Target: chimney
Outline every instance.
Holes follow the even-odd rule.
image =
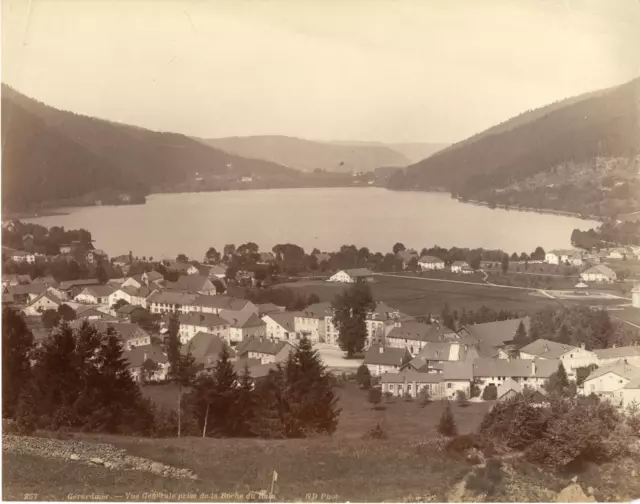
[[[533,360],[531,361],[532,365],[531,367],[532,371],[532,375],[533,377],[536,373],[536,365],[535,360]]]
[[[382,354],[384,353],[384,347],[380,346],[379,349],[379,353]]]

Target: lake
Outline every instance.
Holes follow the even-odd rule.
[[[92,233],[96,247],[114,256],[132,251],[134,255],[161,258],[175,257],[179,253],[186,253],[190,258],[201,259],[210,245],[221,251],[225,244],[232,243],[237,245],[251,241],[257,243],[261,250],[270,250],[275,244],[288,242],[300,245],[309,252],[316,247],[323,251],[333,251],[345,244],[364,246],[375,252],[390,252],[394,243],[399,242],[416,249],[437,245],[448,248],[452,246],[467,247],[499,248],[509,252],[532,252],[538,244],[546,249],[570,247],[570,236],[573,228],[586,229],[597,226],[598,222],[569,217],[484,207],[460,202],[443,193],[389,191],[382,188],[315,188],[311,189],[278,189],[151,195],[145,205],[83,207],[64,209],[69,214],[24,219],[48,227],[56,225],[69,229],[84,228]]]

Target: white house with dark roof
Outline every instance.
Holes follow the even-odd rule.
[[[469,398],[471,384],[473,380],[473,370],[472,361],[468,360],[462,360],[458,361],[448,361],[443,363],[443,371],[441,375],[443,380],[443,395],[447,398],[451,400],[455,399],[458,391],[463,391]]]
[[[384,394],[390,394],[397,397],[402,397],[409,396],[415,398],[422,392],[426,390],[432,399],[440,399],[444,397],[444,380],[442,375],[429,373],[422,373],[414,371],[407,370],[399,372],[388,372],[381,375],[381,389]]]
[[[372,376],[380,376],[386,373],[399,371],[403,364],[410,360],[411,356],[406,349],[396,348],[386,348],[380,345],[372,345],[367,351],[363,363],[367,367]]]
[[[557,265],[564,264],[568,263],[574,266],[581,266],[583,263],[583,258],[581,252],[577,250],[561,250],[557,249],[546,252],[545,257],[545,263],[550,264]]]
[[[264,337],[266,334],[266,323],[257,315],[250,311],[240,311],[222,310],[218,315],[229,322],[229,343],[233,344],[252,337]]]
[[[628,384],[634,380],[640,379],[640,368],[623,362],[618,362],[611,365],[600,367],[592,371],[584,381],[582,391],[586,395],[595,394],[599,396],[610,400],[617,405],[621,405],[624,401],[623,394],[623,390]]]
[[[196,313],[183,313],[179,315],[180,329],[180,339],[182,344],[186,344],[199,332],[204,332],[214,334],[224,340],[229,342],[229,331],[230,323],[226,320],[215,314]]]
[[[122,341],[124,350],[127,351],[139,346],[146,346],[151,344],[151,337],[147,332],[136,324],[117,321],[94,319],[89,319],[88,322],[100,332],[106,332],[110,329],[114,329]],[[77,329],[81,327],[86,319],[78,319],[70,323],[70,327]]]
[[[115,289],[108,285],[96,285],[85,287],[74,299],[76,302],[88,304],[109,304],[109,298],[113,293]]]
[[[277,313],[271,313],[262,317],[262,319],[266,326],[265,330],[267,338],[274,340],[278,340],[293,341],[299,338],[295,325],[295,316],[293,312],[281,312]]]
[[[236,355],[242,359],[258,359],[262,364],[282,362],[286,360],[290,353],[294,351],[295,347],[287,340],[273,341],[262,337],[260,338],[250,338],[240,343],[236,348]]]
[[[473,373],[474,381],[482,390],[488,385],[492,384],[497,387],[508,379],[512,379],[523,386],[526,385],[533,389],[537,389],[542,388],[551,375],[558,370],[560,361],[551,359],[541,360],[511,359],[513,360],[484,358],[478,358],[473,361]]]
[[[215,334],[203,332],[198,332],[189,342],[181,347],[181,353],[184,354],[190,353],[194,360],[195,364],[199,364],[203,365],[205,369],[212,367],[216,362],[222,350],[226,347],[231,359],[235,358],[235,351],[230,347],[226,341]]]
[[[559,343],[545,339],[538,339],[520,349],[519,353],[521,359],[531,360],[538,359],[550,359],[562,361],[568,376],[575,379],[577,368],[597,364],[597,355],[593,352],[586,350],[584,346],[580,347]]]
[[[144,381],[162,381],[166,380],[169,369],[169,363],[166,355],[160,345],[153,344],[135,347],[130,350],[123,352],[123,357],[127,360],[129,369],[133,379],[139,382]],[[146,361],[150,361],[156,364],[156,368],[153,372],[145,371],[144,366]]]
[[[420,257],[418,261],[418,265],[422,271],[445,270],[445,262],[441,259],[437,257],[433,256],[426,255],[421,257]]]
[[[617,276],[615,272],[610,268],[602,264],[598,264],[587,269],[580,274],[581,280],[585,282],[591,282],[608,283],[617,281]]]
[[[622,361],[635,366],[640,367],[640,345],[633,346],[617,347],[603,349],[597,349],[592,351],[596,356],[597,360],[596,364],[601,367],[614,364]]]
[[[181,292],[167,291],[161,291],[151,294],[146,301],[147,308],[152,313],[156,314],[171,313],[186,313],[191,311],[191,306],[199,297],[197,294]]]
[[[410,321],[402,323],[398,323],[393,326],[386,337],[387,346],[394,348],[406,348],[412,356],[416,356],[429,342],[433,342],[444,341],[445,334],[453,332],[443,330],[442,326],[435,324],[427,324],[415,321]]]
[[[501,356],[501,350],[507,348],[515,335],[521,322],[528,334],[530,327],[530,317],[523,318],[511,319],[500,321],[467,325],[459,330],[458,334],[461,339],[477,346],[480,357],[491,358]]]
[[[473,273],[473,270],[466,261],[454,261],[451,266],[451,272],[456,273],[460,273],[464,274]]]
[[[47,290],[40,294],[25,307],[22,311],[26,316],[38,316],[47,310],[57,310],[64,302],[54,294]]]
[[[368,282],[373,280],[374,273],[366,268],[357,268],[353,269],[347,269],[339,271],[332,276],[328,280],[329,282],[350,283],[355,283],[359,281],[366,281]]]
[[[165,282],[165,286],[167,289],[178,290],[206,295],[217,295],[217,288],[208,276],[197,274],[190,274],[188,275],[180,275],[176,282]]]
[[[306,335],[312,343],[325,342],[326,327],[325,320],[326,316],[332,316],[331,302],[322,302],[313,304],[302,310],[294,313],[294,326],[297,333]]]

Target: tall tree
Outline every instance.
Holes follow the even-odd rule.
[[[99,283],[104,285],[108,282],[109,278],[103,263],[103,259],[99,259],[98,262],[95,273],[97,279]]]
[[[337,295],[332,304],[334,312],[332,321],[339,334],[339,344],[341,349],[346,352],[348,357],[360,352],[364,349],[367,336],[366,318],[368,313],[372,311],[375,307],[370,288],[366,283],[359,282],[352,285],[341,294]]]
[[[15,413],[22,388],[30,381],[31,372],[30,359],[33,348],[33,336],[22,316],[10,308],[4,308],[2,314],[2,398],[3,416],[12,418]]]
[[[454,437],[457,433],[457,427],[453,415],[449,401],[447,400],[438,425],[438,432],[443,435],[449,437]]]
[[[557,371],[552,374],[549,378],[545,386],[546,390],[551,393],[564,394],[568,392],[569,386],[569,382],[567,374],[564,366],[561,361],[559,365]]]
[[[178,262],[182,262],[184,263],[189,261],[187,260],[189,260],[187,255],[183,253],[181,253],[177,255],[176,259]]]
[[[236,251],[236,248],[234,244],[228,244],[224,246],[223,251],[223,255],[228,258],[229,257],[234,255]]]
[[[221,257],[220,253],[213,247],[210,247],[205,254],[205,261],[210,264],[214,264],[220,261]]]
[[[508,272],[509,266],[509,256],[506,254],[504,254],[502,258],[501,264],[502,272],[506,274]]]
[[[364,363],[357,369],[356,376],[356,380],[359,385],[362,389],[368,390],[371,386],[371,376],[370,372],[368,368]]]
[[[399,242],[397,242],[392,248],[393,253],[394,255],[401,251],[407,250],[406,249],[405,245]]]
[[[523,347],[530,343],[530,339],[527,334],[525,326],[522,320],[521,320],[517,328],[515,335],[513,339],[513,344],[515,344],[518,349]]]

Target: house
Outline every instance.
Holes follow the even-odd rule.
[[[451,272],[456,273],[461,273],[466,274],[473,273],[473,270],[466,261],[454,261],[451,266]]]
[[[258,310],[258,315],[261,317],[267,314],[276,312],[280,312],[285,311],[285,306],[278,306],[272,303],[264,303],[256,305]]]
[[[133,287],[137,289],[141,288],[144,284],[145,286],[147,284],[141,280],[143,275],[135,275],[137,276],[132,276],[125,278],[125,279],[120,285],[120,287]]]
[[[228,321],[215,314],[197,313],[189,312],[191,313],[184,313],[179,315],[180,329],[180,339],[183,344],[187,343],[199,332],[204,332],[213,334],[228,342],[229,340],[229,327],[230,325]]]
[[[142,346],[151,345],[151,336],[145,330],[134,324],[117,321],[95,319],[87,321],[100,332],[106,333],[110,329],[114,330],[122,341],[124,350],[129,351],[135,347]],[[70,323],[70,326],[75,329],[80,328],[85,323],[85,319],[77,319]]]
[[[219,265],[198,265],[199,274],[207,277],[211,280],[223,280],[226,276],[226,269]]]
[[[219,314],[224,310],[249,312],[258,314],[258,310],[256,305],[247,300],[224,295],[198,295],[194,301],[188,306],[188,311],[207,313]]]
[[[553,250],[545,253],[545,263],[550,264],[556,265],[565,264],[569,264],[575,266],[581,266],[583,263],[583,258],[580,252],[576,250]]]
[[[140,306],[135,305],[131,304],[127,304],[122,306],[116,310],[116,316],[120,319],[135,323],[134,320],[149,313],[146,309]]]
[[[258,315],[250,311],[244,311],[222,310],[219,316],[229,322],[229,341],[232,345],[237,342],[253,337],[264,337],[266,334],[266,324]]]
[[[85,287],[74,299],[76,302],[88,304],[105,304],[109,305],[109,297],[114,293],[114,288],[108,285],[96,285]]]
[[[628,251],[623,248],[617,248],[610,250],[608,253],[607,258],[612,259],[617,259],[621,260],[626,258]]]
[[[97,279],[79,279],[75,280],[61,281],[57,289],[65,296],[65,299],[70,300],[74,299],[85,287],[90,286],[96,286],[101,284]]]
[[[396,323],[386,337],[387,346],[393,348],[406,348],[412,356],[416,356],[429,342],[443,341],[445,333],[439,325],[435,324],[429,324],[413,321]]]
[[[631,380],[624,387],[621,392],[622,403],[622,407],[626,408],[632,404],[640,404],[640,377],[637,376]]]
[[[350,283],[355,283],[359,281],[364,281],[368,282],[373,281],[373,273],[369,269],[363,268],[358,268],[354,269],[348,269],[339,271],[327,280],[331,282]]]
[[[602,264],[598,264],[587,269],[580,274],[581,280],[585,282],[613,282],[617,280],[617,276],[615,272],[607,266]]]
[[[277,364],[273,362],[267,362],[263,363],[258,359],[239,359],[233,362],[234,367],[238,376],[242,376],[246,369],[248,369],[249,375],[254,382],[267,377],[271,371],[275,371],[277,368]]]
[[[599,349],[593,350],[597,360],[596,363],[600,367],[614,364],[620,361],[625,361],[629,364],[640,367],[640,346],[636,345],[637,346],[616,347],[604,349]]]
[[[138,292],[138,288],[131,286],[125,286],[117,289],[109,295],[108,304],[109,307],[112,307],[120,301],[122,300],[130,304],[134,304],[133,301],[137,296]]]
[[[520,349],[519,353],[521,359],[545,359],[560,360],[565,368],[567,375],[571,378],[575,378],[577,368],[584,367],[597,363],[597,357],[595,353],[585,349],[584,345],[577,347],[544,339],[538,339]]]
[[[415,250],[401,250],[396,253],[396,258],[402,261],[403,269],[406,269],[410,263],[414,258],[417,262],[419,255]]]
[[[10,259],[17,263],[21,263],[34,264],[38,259],[42,259],[45,257],[41,254],[37,254],[20,250],[14,250],[10,255]]]
[[[485,323],[474,324],[465,326],[458,331],[459,338],[466,340],[470,343],[476,343],[480,357],[492,358],[500,355],[501,349],[506,349],[514,337],[521,322],[528,334],[530,327],[530,317],[519,318]]]
[[[165,282],[165,286],[167,289],[178,290],[206,295],[216,295],[217,291],[216,287],[209,277],[198,274],[191,274],[189,275],[179,275],[177,282]]]
[[[326,329],[325,318],[332,315],[331,302],[322,302],[313,304],[301,311],[294,313],[294,327],[296,332],[300,334],[305,334],[312,343],[325,342],[325,337]]]
[[[440,399],[444,396],[443,379],[442,375],[427,373],[422,373],[414,371],[402,371],[400,372],[388,372],[381,375],[381,389],[384,395],[388,393],[397,397],[404,397],[409,396],[415,398],[422,392],[426,390],[432,399]]]
[[[53,287],[58,288],[59,284],[52,275],[48,275],[47,276],[35,278],[31,283],[42,283],[48,286],[49,287]],[[28,275],[21,275],[19,276],[24,276],[28,277]],[[27,283],[29,282],[25,282],[23,283]]]
[[[158,285],[162,283],[164,279],[163,275],[157,271],[149,271],[151,272],[146,272],[141,275],[141,280],[145,285],[150,286],[154,284]]]
[[[449,341],[429,341],[417,354],[414,360],[412,361],[414,366],[419,366],[419,370],[425,372],[443,372],[444,367],[444,363],[449,362],[463,361],[467,359],[467,355],[468,345],[454,340]]]
[[[497,401],[505,401],[513,398],[519,394],[523,392],[523,387],[519,383],[510,378],[505,379],[497,388]]]
[[[181,353],[185,354],[189,353],[194,359],[195,365],[203,365],[205,369],[211,368],[216,362],[220,354],[225,346],[232,360],[235,356],[235,352],[227,343],[227,342],[215,334],[203,332],[198,332],[186,345],[181,346]]]
[[[422,271],[444,270],[445,266],[445,262],[441,259],[437,257],[433,256],[426,255],[421,257],[418,261],[418,265]]]
[[[545,383],[553,373],[557,371],[560,361],[556,359],[540,360],[514,359],[509,360],[505,359],[477,358],[472,363],[474,383],[480,387],[482,392],[486,386],[492,384],[498,387],[507,380],[511,379],[523,386],[526,385],[532,389],[539,389],[543,387]]]
[[[152,293],[146,301],[147,308],[150,312],[155,314],[170,313],[186,313],[191,310],[191,305],[198,299],[199,295],[191,293],[166,291]]]
[[[293,340],[300,339],[300,335],[296,332],[295,323],[295,315],[291,312],[280,312],[266,315],[262,318],[266,326],[265,330],[267,338],[275,340]]]
[[[365,342],[365,348],[367,348],[372,344],[377,344],[384,343],[387,336],[396,324],[413,320],[411,316],[406,315],[382,302],[376,300],[374,309],[367,313],[365,322],[367,327],[367,338]],[[328,313],[325,317],[325,343],[338,346],[339,332],[333,323],[333,313]]]
[[[236,349],[236,355],[241,359],[258,359],[262,364],[269,363],[277,363],[285,361],[291,352],[296,349],[289,341],[272,341],[268,339],[260,337],[261,338],[250,338],[241,342]]]
[[[130,372],[135,381],[141,382],[154,381],[162,381],[166,380],[169,369],[169,364],[167,356],[159,345],[155,344],[134,347],[130,350],[123,352],[123,356],[128,362]],[[153,367],[147,371],[145,368],[145,363],[149,360]]]
[[[640,368],[622,361],[613,364],[597,368],[590,373],[583,383],[583,393],[586,395],[595,394],[600,397],[610,399],[615,405],[620,405],[624,402],[622,390],[631,382],[640,378]]]
[[[186,275],[195,275],[199,273],[198,268],[194,265],[189,263],[174,261],[169,261],[165,266],[167,270],[173,272]]]
[[[443,363],[443,371],[441,375],[443,380],[443,394],[446,398],[451,400],[456,398],[458,391],[463,391],[470,398],[470,389],[473,378],[473,368],[471,360],[449,361]]]
[[[7,287],[7,293],[12,295],[15,303],[20,304],[25,304],[33,300],[48,289],[45,284],[21,284],[19,285],[11,286]]]
[[[380,376],[386,373],[393,372],[397,372],[401,366],[410,360],[411,356],[406,349],[396,348],[386,348],[381,345],[372,345],[367,351],[363,363],[367,367],[372,376]]]
[[[75,308],[76,314],[76,320],[94,320],[103,319],[109,317],[108,314],[88,305],[80,305]]]
[[[64,302],[54,294],[48,291],[44,291],[26,306],[22,311],[26,316],[38,316],[47,310],[57,310]]]

